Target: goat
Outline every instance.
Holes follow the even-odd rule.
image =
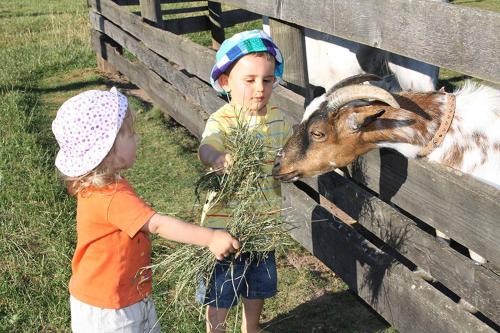
[[[328,88],[348,77],[359,74],[368,73],[375,74],[386,79],[382,82],[382,86],[392,91],[432,91],[436,88],[439,67],[373,47],[361,44],[304,27],[307,68],[309,80],[312,85]],[[266,17],[263,18],[263,30],[270,34],[270,29]]]
[[[408,158],[422,157],[432,149],[427,156],[430,161],[443,164],[470,174],[487,183],[500,188],[500,91],[490,87],[480,85],[467,81],[462,89],[452,94],[442,92],[404,92],[392,94],[380,87],[358,84],[366,80],[373,80],[373,76],[360,75],[344,80],[323,95],[317,98],[307,107],[302,120],[279,154],[273,169],[273,176],[282,181],[294,181],[300,178],[318,175],[347,165],[359,156],[377,147],[388,147],[396,150]],[[471,258],[480,263],[484,262],[484,258],[470,251]],[[442,142],[435,146],[429,146],[436,138],[436,134],[442,135]],[[454,111],[454,116],[449,124],[442,129],[450,114],[447,110]],[[437,231],[438,237],[449,239],[443,234]]]

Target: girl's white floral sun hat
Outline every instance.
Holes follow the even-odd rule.
[[[56,117],[52,123],[52,129],[60,148],[55,161],[56,166],[60,172],[67,176],[74,177],[82,176],[91,171],[101,163],[113,146],[117,134],[124,120],[128,106],[127,98],[114,87],[110,91],[92,90],[86,91],[75,96],[64,102],[58,111]]]

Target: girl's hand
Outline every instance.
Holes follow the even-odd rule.
[[[210,241],[208,246],[209,250],[213,253],[218,260],[222,260],[226,257],[233,253],[241,247],[239,241],[232,237],[227,231],[221,230],[213,230],[213,234]]]
[[[213,168],[218,175],[221,175],[228,169],[232,166],[234,162],[231,155],[228,153],[221,153],[215,160],[212,165]]]

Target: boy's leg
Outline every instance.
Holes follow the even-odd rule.
[[[248,299],[242,297],[243,306],[242,329],[242,333],[269,333],[268,331],[261,329],[260,324],[260,318],[264,303],[264,299]]]
[[[229,310],[229,308],[223,308],[211,306],[207,306],[206,313],[206,333],[219,333],[226,332],[226,321]]]
[[[244,265],[238,260],[232,264],[228,261],[220,262],[216,264],[212,278],[204,302],[207,306],[206,313],[206,331],[209,333],[215,333],[226,332],[226,320],[230,307],[237,305],[241,286],[244,284]]]
[[[277,272],[274,252],[269,252],[267,256],[253,259],[248,269],[246,283],[247,289],[242,292],[243,309],[242,330],[243,333],[258,333],[256,332],[268,333],[268,331],[262,330],[259,323],[265,299],[272,297],[277,293]]]

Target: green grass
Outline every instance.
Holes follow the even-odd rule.
[[[50,130],[51,122],[59,106],[68,98],[84,90],[93,88],[104,89],[116,84],[123,89],[129,86],[118,82],[111,82],[96,71],[95,56],[89,46],[88,12],[84,1],[66,1],[8,0],[0,4],[0,154],[0,332],[69,332],[69,303],[67,285],[69,280],[71,259],[75,245],[75,201],[67,196],[53,165],[57,146]],[[196,156],[198,142],[183,129],[170,120],[164,118],[159,110],[136,98],[131,98],[131,103],[137,113],[137,131],[142,137],[136,165],[127,174],[137,191],[160,212],[192,220],[198,210],[193,191],[194,184],[204,170]],[[330,273],[321,278],[311,275],[307,267],[292,267],[282,253],[280,261],[280,272],[283,279],[281,292],[265,309],[265,320],[275,320],[299,307],[307,307],[308,301],[328,291],[345,293],[346,286]],[[155,298],[164,331],[189,333],[203,330],[204,325],[193,311],[190,320],[179,321],[175,312],[169,309],[171,287],[163,283],[155,283]],[[369,327],[382,330],[386,326],[351,297],[347,297],[353,302],[348,311],[363,314],[374,321],[368,325],[353,323],[349,324],[354,330]],[[172,249],[173,244],[154,238],[154,260]],[[342,314],[343,306],[323,302],[326,309]],[[295,315],[276,324],[296,326]],[[306,257],[300,247],[296,246],[290,252]]]
[[[127,84],[108,80],[96,70],[95,56],[90,48],[88,10],[84,0],[2,0],[0,7],[0,332],[69,332],[69,298],[67,286],[69,280],[71,259],[75,246],[75,201],[67,196],[53,165],[57,146],[50,129],[51,122],[59,106],[68,98],[84,90],[95,88],[104,90],[114,84],[122,88],[129,88]],[[298,246],[294,245],[278,256],[280,290],[277,296],[267,302],[263,316],[265,321],[271,324],[270,330],[285,332],[395,332],[362,305],[347,290],[347,286]],[[173,121],[164,118],[159,110],[137,98],[130,98],[131,103],[137,111],[137,131],[142,138],[136,164],[127,174],[138,193],[158,211],[193,221],[200,207],[195,205],[193,185],[204,169],[196,157],[197,141]],[[157,282],[154,286],[156,304],[164,331],[186,333],[202,331],[204,326],[193,313],[191,320],[179,321],[175,313],[169,307],[171,286]],[[172,250],[173,244],[154,238],[154,263],[160,255]],[[189,37],[208,46],[207,33]],[[254,27],[255,22],[234,29]],[[484,1],[495,5],[499,1]],[[228,30],[228,37],[236,30]]]
[[[2,1],[0,8],[0,125],[0,217],[1,223],[0,240],[0,331],[8,332],[15,331],[31,332],[42,331],[59,331],[68,324],[68,304],[66,286],[69,276],[69,266],[74,244],[74,203],[65,196],[53,167],[55,144],[50,131],[50,122],[54,113],[40,101],[45,89],[41,82],[44,77],[58,74],[77,68],[93,68],[95,61],[88,46],[88,33],[82,33],[87,26],[86,9],[82,3],[69,3],[65,5],[60,1],[46,2],[42,8],[39,1]],[[60,22],[71,19],[75,25],[62,26]]]
[[[496,11],[500,11],[500,1],[498,0],[451,0],[450,2],[453,4],[457,5],[461,5],[474,8],[485,10]]]

